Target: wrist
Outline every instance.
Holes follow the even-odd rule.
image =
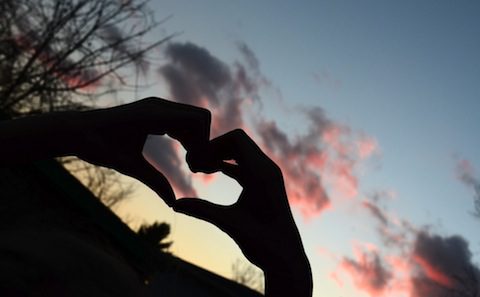
[[[53,143],[56,145],[55,153],[54,157],[78,155],[78,149],[83,141],[83,130],[81,127],[82,112],[76,111],[67,111],[58,113],[50,114],[50,124],[53,128],[54,133],[49,138],[53,139]]]
[[[306,255],[297,259],[293,258],[286,264],[281,265],[281,264],[264,269],[265,279],[265,296],[271,297],[278,296],[287,296],[310,297],[312,296],[313,286],[313,282],[310,265]]]
[[[0,143],[2,143],[2,156],[0,156],[0,164],[5,165],[14,165],[38,160],[70,155],[75,152],[75,140],[76,136],[74,131],[72,131],[68,119],[71,118],[73,113],[69,112],[59,112],[10,120],[0,123]]]

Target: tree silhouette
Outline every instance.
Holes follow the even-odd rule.
[[[166,20],[155,21],[153,11],[148,8],[148,0],[1,0],[0,5],[0,113],[2,117],[11,118],[48,112],[70,110],[86,110],[99,106],[99,99],[104,95],[139,87],[137,83],[129,83],[129,78],[133,74],[144,74],[148,71],[149,60],[148,53],[153,49],[170,38],[171,36],[152,42],[144,41],[143,36]],[[107,205],[114,206],[132,191],[129,187],[120,187],[119,176],[116,172],[90,166],[70,157],[60,160],[69,168]]]
[[[232,279],[238,283],[242,284],[255,290],[261,293],[264,293],[264,276],[263,271],[258,268],[252,264],[242,260],[238,259],[232,264]]]
[[[61,159],[62,164],[74,175],[99,199],[103,202],[103,204],[112,209],[116,208],[121,202],[131,197],[135,189],[135,184],[122,180],[122,176],[112,169],[102,167],[98,167],[73,157],[66,157]]]
[[[150,225],[141,225],[137,233],[139,237],[149,244],[163,251],[167,250],[171,246],[172,242],[165,242],[166,237],[170,234],[170,225],[166,223],[155,222]]]

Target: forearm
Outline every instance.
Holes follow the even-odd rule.
[[[267,246],[268,253],[270,260],[259,263],[265,275],[265,296],[270,297],[286,296],[305,297],[312,297],[313,283],[311,269],[309,261],[306,255],[299,231],[295,224],[292,214],[289,210],[283,217],[283,222],[276,223],[277,229],[272,230],[270,234],[276,234],[271,242]]]
[[[12,120],[0,121],[0,166],[15,165],[21,163],[25,163],[37,160],[74,154],[75,142],[78,141],[78,134],[70,125],[70,119],[78,114],[77,112],[61,112],[29,117]]]
[[[264,269],[265,279],[265,296],[268,297],[289,296],[302,297],[312,297],[313,283],[310,265],[305,255],[297,260],[291,259],[286,267],[282,265],[278,265],[278,267],[273,267]]]

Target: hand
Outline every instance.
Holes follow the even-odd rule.
[[[190,165],[194,170],[210,172],[214,168],[235,179],[244,188],[238,200],[233,206],[221,206],[196,198],[185,198],[177,200],[173,205],[174,210],[212,223],[225,232],[235,240],[244,254],[251,262],[264,270],[266,277],[266,290],[268,296],[284,295],[290,290],[294,296],[311,296],[311,276],[310,267],[304,251],[299,233],[290,210],[281,172],[278,166],[266,156],[248,135],[243,130],[234,130],[211,141],[207,146],[208,150],[203,155],[189,156]],[[191,161],[195,159],[199,165],[207,168],[192,166]],[[236,165],[224,160],[236,160]]]
[[[82,112],[75,115],[68,121],[80,137],[72,146],[72,152],[82,159],[91,163],[111,168],[141,181],[158,193],[169,206],[175,201],[174,192],[165,176],[148,163],[142,155],[143,146],[148,135],[166,134],[178,140],[189,151],[194,151],[209,141],[209,135],[211,115],[208,110],[188,105],[180,104],[157,98],[148,98],[133,103],[111,108]]]

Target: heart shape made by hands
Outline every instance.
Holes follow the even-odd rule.
[[[180,143],[173,139],[167,136],[155,135],[149,135],[146,140],[142,153],[145,159],[160,172],[167,177],[174,190],[177,199],[185,197],[197,197],[219,205],[232,205],[237,201],[242,189],[236,181],[220,172],[215,169],[215,160],[214,156],[204,156],[209,152],[191,152],[187,153]],[[190,169],[192,168],[196,171],[209,172],[207,173],[194,172]],[[203,153],[204,155],[198,156]]]

